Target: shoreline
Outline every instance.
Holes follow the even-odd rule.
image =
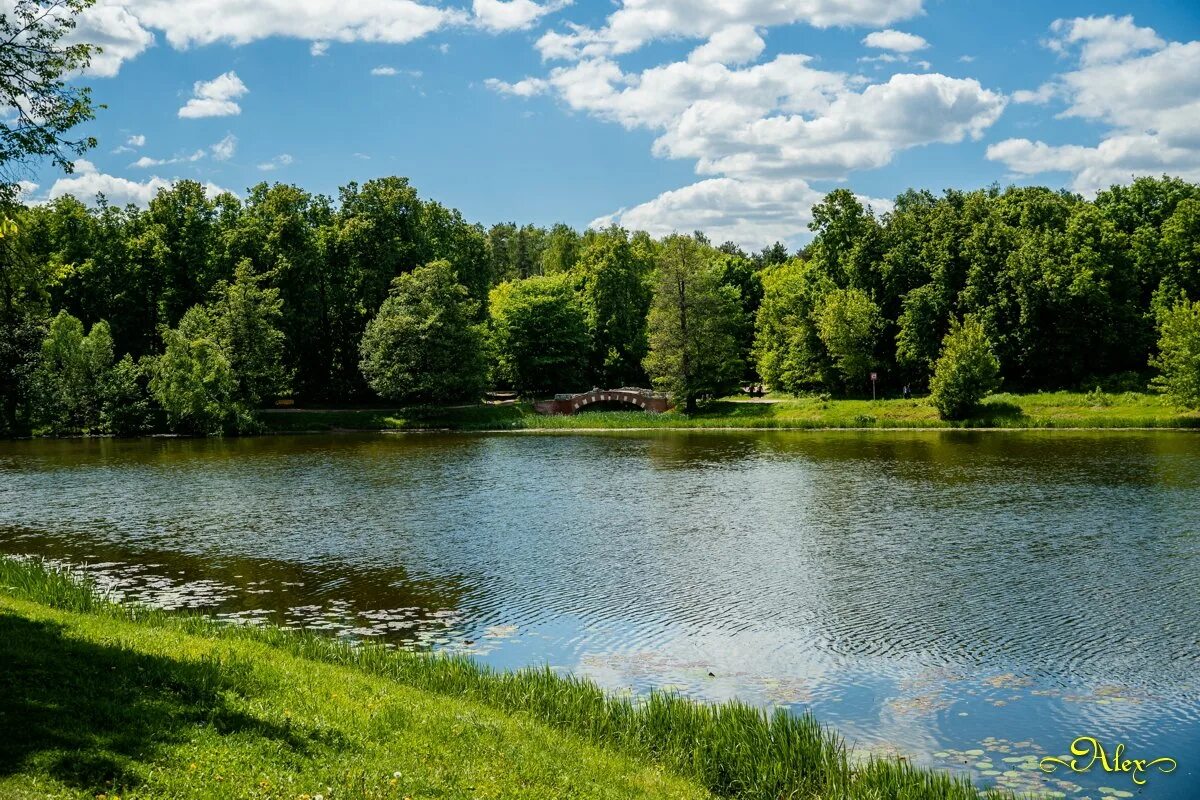
[[[37,704],[17,703],[5,709],[10,724],[23,724],[45,754],[0,777],[0,795],[33,796],[59,784],[58,755],[88,766],[78,786],[90,795],[207,796],[215,786],[289,786],[289,796],[316,798],[317,794],[382,797],[437,796],[569,797],[773,800],[781,796],[870,800],[883,797],[961,800],[1013,798],[1009,792],[978,788],[964,775],[912,766],[905,759],[877,756],[852,761],[841,734],[812,716],[765,710],[738,702],[700,703],[669,692],[652,692],[641,700],[610,694],[586,679],[540,667],[500,672],[465,657],[401,651],[304,632],[222,623],[201,615],[119,603],[100,596],[73,574],[37,562],[0,557],[0,651],[13,669],[14,697],[36,697]],[[118,752],[110,742],[111,731],[131,728],[154,741],[144,752]],[[355,770],[346,771],[346,744],[352,743]]]

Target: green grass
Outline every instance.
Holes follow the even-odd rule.
[[[886,428],[1154,428],[1200,427],[1200,412],[1178,411],[1159,395],[1131,392],[1115,394],[1055,392],[1030,394],[998,394],[990,396],[970,419],[954,422],[942,421],[926,399],[857,400],[810,397],[771,396],[768,403],[729,399],[711,403],[692,416],[673,411],[657,415],[636,411],[593,411],[570,416],[546,416],[535,413],[531,405],[434,407],[391,410],[332,411],[310,410],[268,411],[261,414],[267,429],[273,432],[348,430],[560,430],[642,428],[761,428],[765,429]]]
[[[872,800],[975,800],[979,793],[966,781],[886,759],[854,764],[838,736],[812,719],[730,703],[710,706],[662,693],[640,700],[608,696],[591,683],[541,670],[497,673],[464,658],[400,652],[282,630],[222,625],[202,617],[118,605],[99,598],[71,576],[33,563],[0,558],[0,780],[0,797],[48,797],[323,798],[703,798]]]

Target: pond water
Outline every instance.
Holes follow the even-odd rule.
[[[902,754],[916,763],[966,770],[985,783],[1085,797],[1195,798],[1200,795],[1200,437],[1194,433],[954,432],[654,432],[593,435],[350,434],[229,440],[43,441],[0,443],[0,552],[37,555],[84,567],[125,597],[173,607],[196,607],[239,622],[265,620],[401,645],[465,652],[498,667],[547,664],[591,677],[616,692],[665,687],[706,701],[730,698],[812,712],[840,729],[859,751]],[[1084,734],[1137,758],[1173,757],[1180,767],[1137,787],[1127,774],[1039,772],[1035,759],[1060,754]]]

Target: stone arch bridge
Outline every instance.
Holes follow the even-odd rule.
[[[653,413],[661,413],[674,408],[667,395],[640,388],[625,387],[618,389],[593,389],[588,392],[573,394],[558,394],[551,400],[541,401],[534,404],[535,411],[542,414],[562,414],[571,415],[595,403],[621,403]]]

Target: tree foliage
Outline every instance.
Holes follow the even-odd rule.
[[[285,337],[278,327],[282,317],[282,305],[277,288],[264,288],[264,277],[254,274],[249,259],[243,259],[236,268],[233,282],[220,281],[214,289],[214,301],[209,307],[215,339],[221,347],[237,380],[236,400],[250,408],[256,408],[271,399],[288,391],[288,377],[283,364]]]
[[[642,384],[645,378],[642,362],[648,351],[646,321],[651,295],[648,279],[652,265],[645,259],[638,257],[624,230],[614,227],[601,232],[592,232],[585,240],[573,270],[582,304],[586,312],[591,344],[588,360],[591,380],[598,385],[609,388]]]
[[[1200,301],[1190,303],[1182,297],[1168,310],[1161,314],[1158,352],[1153,363],[1160,372],[1153,384],[1178,406],[1191,409],[1200,408]]]
[[[164,352],[155,360],[149,386],[152,395],[165,412],[171,429],[181,432],[204,435],[214,435],[251,429],[253,425],[248,408],[237,398],[239,394],[237,377],[219,341],[213,319],[206,307],[197,305],[186,312],[176,329],[163,329]]]
[[[944,341],[941,353],[935,365],[930,399],[944,419],[961,419],[975,409],[983,398],[999,386],[1000,365],[982,324],[971,316],[961,321],[953,320]]]
[[[82,321],[65,312],[59,312],[51,322],[48,333],[41,346],[41,358],[35,376],[38,421],[54,433],[99,432],[108,399],[109,372],[113,362],[113,343],[107,322],[97,322],[85,336]]]
[[[57,166],[70,172],[75,158],[96,145],[93,137],[70,138],[70,130],[95,116],[89,89],[67,83],[67,77],[88,67],[92,55],[97,49],[94,45],[64,41],[75,28],[77,15],[93,4],[95,0],[15,0],[0,16],[0,104],[8,112],[0,120],[0,171],[5,179],[11,179],[14,165],[36,158],[49,158]]]
[[[700,398],[725,396],[736,387],[743,369],[737,336],[741,307],[738,291],[722,282],[722,275],[714,261],[714,251],[694,238],[677,234],[668,237],[661,243],[654,279],[654,293],[649,315],[650,347],[645,366],[656,387],[667,392],[690,413],[695,411]]]
[[[361,367],[370,387],[382,397],[405,403],[419,403],[478,398],[486,383],[487,367],[484,325],[475,322],[478,303],[470,298],[467,289],[460,284],[449,262],[440,260],[396,278],[388,298],[368,325],[361,343]]]
[[[498,381],[524,394],[540,394],[580,390],[584,386],[588,354],[591,344],[587,321],[587,313],[576,293],[570,275],[562,274],[506,281],[495,288],[490,294],[492,344],[495,354],[495,376]]]

